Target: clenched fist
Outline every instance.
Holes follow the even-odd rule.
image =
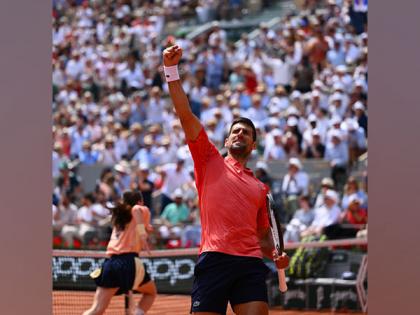
[[[276,265],[277,269],[284,269],[288,267],[289,265],[289,258],[288,256],[284,251],[281,256],[278,255],[276,250],[274,250],[273,253],[273,259]]]
[[[182,56],[182,48],[177,45],[175,45],[165,49],[163,52],[163,62],[165,67],[173,66],[178,64]]]

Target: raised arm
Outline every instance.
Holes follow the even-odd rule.
[[[183,89],[181,81],[179,79],[174,81],[168,82],[169,90],[171,98],[177,114],[179,116],[182,127],[188,140],[195,140],[198,136],[201,130],[202,126],[199,120],[193,113],[191,110],[188,99]],[[180,46],[174,45],[164,50],[163,54],[163,58],[164,66],[167,67],[177,66],[182,56],[182,50]]]

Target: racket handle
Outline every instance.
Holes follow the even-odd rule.
[[[285,275],[284,269],[277,269],[278,273],[279,285],[279,290],[283,293],[287,291],[287,285]]]

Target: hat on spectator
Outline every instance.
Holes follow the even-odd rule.
[[[140,163],[139,166],[139,170],[144,171],[148,171],[149,169],[149,165],[146,163]]]
[[[273,129],[270,133],[273,137],[280,136],[280,138],[283,134],[281,130],[277,128],[275,129]]]
[[[320,136],[320,133],[318,129],[316,128],[314,129],[313,129],[311,133],[313,137],[314,136]]]
[[[356,110],[363,110],[364,112],[365,108],[365,107],[361,101],[358,101],[353,104],[353,109]]]
[[[337,193],[333,190],[332,189],[328,189],[325,194],[325,198],[331,199],[332,200],[336,203],[338,201],[338,197]]]
[[[269,126],[277,126],[279,125],[279,121],[278,119],[274,117],[270,117],[269,119],[268,117],[267,124]]]
[[[311,97],[314,98],[318,97],[319,99],[320,95],[320,92],[318,90],[314,90],[313,92],[312,90]]]
[[[349,204],[354,203],[352,202],[356,202],[360,204],[362,203],[361,199],[356,195],[358,194],[353,194],[349,196],[348,199]]]
[[[342,101],[342,94],[338,92],[335,92],[331,97],[331,102],[340,101]]]
[[[301,92],[297,90],[293,91],[290,95],[290,99],[292,100],[299,99],[301,98]]]
[[[268,172],[268,167],[266,163],[267,162],[262,161],[258,161],[256,164],[256,169],[261,169],[267,172]]]
[[[342,136],[339,130],[335,129],[333,131],[332,129],[330,136],[331,134],[331,138],[336,138],[340,140],[342,140]]]
[[[331,118],[330,122],[332,127],[333,126],[337,124],[340,124],[342,120],[339,116],[335,115]]]
[[[364,80],[360,79],[357,79],[356,81],[355,79],[354,86],[359,87],[364,87],[365,85],[365,84]]]
[[[275,39],[276,35],[274,31],[273,30],[269,30],[267,34],[267,39],[271,40],[274,39]]]
[[[308,117],[308,121],[311,122],[317,122],[317,118],[315,114],[311,113]]]
[[[178,188],[178,189],[175,190],[173,194],[173,197],[174,199],[179,198],[183,198],[183,194],[182,190]]]
[[[141,132],[143,129],[143,128],[140,123],[133,123],[130,128],[131,131],[134,132],[132,131],[137,131]]]
[[[148,135],[144,137],[144,144],[147,145],[152,145],[154,141],[153,142],[153,137],[150,135]]]
[[[314,79],[313,86],[317,88],[322,88],[324,85],[321,80],[317,80],[319,79],[315,80]]]
[[[271,115],[275,115],[281,112],[280,108],[276,106],[273,105],[269,107],[269,114]],[[272,116],[271,118],[273,118]]]
[[[293,166],[292,165],[297,167],[299,170],[302,169],[302,165],[299,159],[297,158],[290,158],[289,161],[289,166]]]
[[[321,186],[326,186],[332,188],[334,187],[334,183],[333,179],[332,179],[328,177],[324,177],[321,182]]]
[[[122,173],[127,174],[130,172],[130,168],[128,163],[125,161],[121,161],[113,167],[118,172]]]
[[[287,121],[287,125],[291,127],[297,126],[298,123],[298,119],[296,117],[292,116],[290,117],[289,117]]]
[[[169,145],[170,143],[170,137],[166,135],[162,137],[161,141],[161,145]]]
[[[345,124],[345,128],[343,129],[346,129],[350,131],[353,131],[358,129],[359,128],[359,124],[358,124],[357,120],[353,119],[349,118],[351,119],[347,119],[343,124]]]
[[[114,136],[110,135],[107,135],[105,138],[104,142],[107,143],[114,143],[115,141]]]
[[[299,116],[299,112],[296,107],[292,106],[290,106],[286,111],[286,115],[289,116],[294,115]]]
[[[336,66],[335,70],[337,70],[335,71],[339,73],[343,73],[347,72],[347,67],[344,65],[339,65],[337,66]]]
[[[344,37],[345,41],[353,41],[353,37],[350,33],[346,33]]]
[[[344,36],[340,33],[336,33],[334,37],[336,42],[337,42],[341,43],[344,39]]]

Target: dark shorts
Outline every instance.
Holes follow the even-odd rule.
[[[253,257],[235,256],[217,252],[205,252],[200,255],[194,270],[194,279],[192,293],[191,312],[215,312],[221,314],[226,314],[228,301],[232,306],[239,304],[255,301],[268,302],[267,294],[266,277],[269,270],[262,259]]]
[[[132,289],[134,283],[135,275],[135,263],[134,258],[139,256],[134,253],[125,253],[127,254],[114,255],[106,259],[103,264],[101,273],[99,277],[94,279],[97,286],[109,288],[119,288],[116,294],[117,295],[125,293]],[[144,264],[145,271],[145,275],[143,280],[140,285],[142,285],[150,281],[151,279],[146,267]]]

